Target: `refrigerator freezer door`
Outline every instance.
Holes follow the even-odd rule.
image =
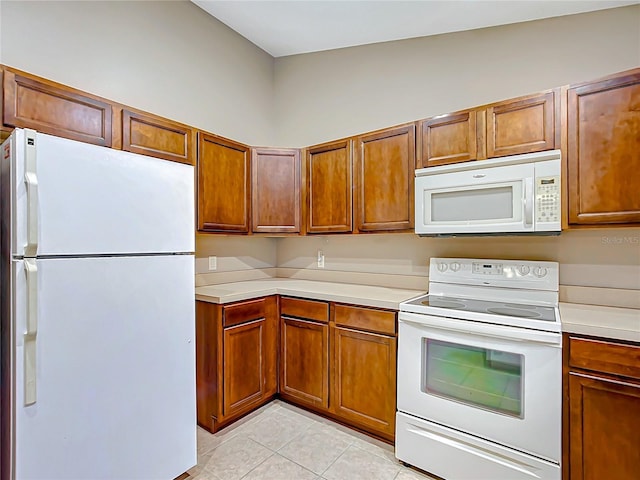
[[[36,256],[24,250],[29,242],[28,219],[36,218],[37,256],[189,252],[195,251],[194,200],[194,170],[191,166],[69,140],[25,130],[18,129],[14,132],[11,146],[12,152],[13,230],[12,254],[19,256]],[[27,158],[35,152],[35,168],[27,169]],[[33,210],[33,201],[37,201],[36,214]]]
[[[25,406],[24,350],[27,327],[27,283],[24,261],[13,261],[15,341],[15,470],[17,479],[172,479],[196,465],[194,262],[192,255],[157,256],[37,260],[37,284],[38,328],[35,336],[37,397],[35,403]]]

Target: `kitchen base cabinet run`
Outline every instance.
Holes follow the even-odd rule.
[[[395,432],[396,392],[396,312],[349,305],[281,297],[281,336],[280,395],[282,399],[388,441],[393,441]]]
[[[278,329],[276,296],[223,305],[196,301],[196,363],[197,419],[199,425],[212,432],[216,431],[272,399],[277,391],[277,339]]]
[[[272,296],[224,305],[196,301],[196,371],[198,424],[214,433],[278,395],[283,400],[320,414],[389,442],[394,441],[396,402],[397,312],[388,310],[283,296]]]
[[[564,342],[570,346],[565,353],[566,384],[568,399],[565,403],[565,413],[568,419],[568,433],[565,437],[565,478],[572,480],[592,480],[603,479],[630,480],[638,478],[640,470],[640,346],[567,335]]]

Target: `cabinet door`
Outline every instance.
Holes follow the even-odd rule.
[[[435,117],[419,122],[419,138],[421,155],[419,160],[421,168],[468,161],[477,159],[477,144],[476,121],[477,112],[473,110]]]
[[[5,68],[3,78],[3,123],[10,126],[35,129],[41,132],[83,142],[109,147],[112,143],[112,119],[113,109],[110,103],[77,90],[33,76]]]
[[[568,137],[567,160],[568,211],[569,224],[587,225],[640,223],[640,112],[640,68],[606,80],[574,86],[568,89],[568,111],[567,128]]]
[[[332,326],[332,371],[331,411],[348,422],[352,422],[377,432],[388,438],[392,438],[395,430],[396,393],[396,338],[372,333],[366,333],[344,328]]]
[[[252,231],[258,233],[298,233],[300,229],[300,219],[301,215],[300,202],[300,158],[299,151],[294,149],[253,149],[252,156],[252,189],[253,193],[252,210]]]
[[[640,471],[640,385],[584,375],[571,373],[569,378],[570,414],[570,480],[635,479]]]
[[[281,326],[281,354],[280,377],[280,391],[282,395],[292,397],[295,401],[326,409],[328,408],[329,386],[328,376],[329,366],[328,358],[329,354],[329,325],[286,317],[282,317]]]
[[[352,231],[352,140],[345,141],[315,146],[308,149],[306,154],[307,172],[307,233],[340,233]]]
[[[364,232],[412,230],[414,223],[414,186],[415,164],[415,125],[411,124],[357,137],[355,149],[356,222],[357,230]]]
[[[249,233],[250,177],[250,147],[216,136],[205,133],[198,132],[198,156],[197,161],[198,183],[198,230],[205,232]]]
[[[122,114],[122,149],[131,152],[156,157],[167,160],[193,165],[193,128],[149,114],[123,109]]]
[[[263,354],[266,347],[264,343],[265,331],[265,318],[240,325],[224,329],[224,414],[227,416],[242,410],[250,405],[261,401],[265,393],[263,380],[265,373],[264,369]]]
[[[549,150],[555,148],[555,104],[553,91],[505,101],[493,104],[487,107],[486,145],[488,158]]]

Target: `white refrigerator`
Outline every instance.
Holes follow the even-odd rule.
[[[2,327],[1,344],[2,374],[0,378],[2,417],[2,480],[131,479],[172,480],[196,464],[194,249],[194,167],[64,139],[17,128],[1,146],[0,195],[2,202]]]

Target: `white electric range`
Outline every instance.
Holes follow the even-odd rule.
[[[558,306],[558,263],[550,262],[448,258],[431,258],[429,294],[400,304],[398,348],[398,379],[396,437],[396,456],[401,460],[449,480],[478,480],[561,479],[561,327]]]

